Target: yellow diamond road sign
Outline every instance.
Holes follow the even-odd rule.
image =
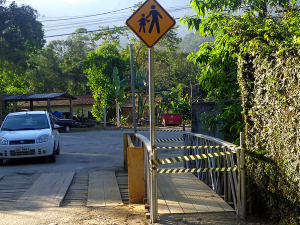
[[[141,7],[136,10],[127,20],[126,23],[129,28],[143,41],[148,48],[152,48],[171,28],[175,26],[176,22],[160,4],[155,0],[146,0]]]

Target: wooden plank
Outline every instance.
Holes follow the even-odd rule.
[[[210,212],[212,211],[208,208],[197,194],[195,190],[199,189],[198,182],[197,184],[194,180],[190,179],[192,177],[184,175],[186,176],[180,176],[181,181],[180,186],[191,202],[197,211],[198,212]],[[176,181],[180,179],[176,177],[178,176],[173,175],[172,178]]]
[[[201,184],[201,188],[197,190],[197,194],[203,199],[207,200],[208,201],[205,202],[209,204],[207,205],[211,210],[219,212],[220,211],[234,211],[223,199],[210,188],[201,181],[194,176],[191,180],[195,181],[195,183],[199,184],[199,187]],[[212,200],[208,200],[210,197]],[[213,200],[215,201],[213,203],[212,199]],[[218,204],[215,204],[216,203]],[[222,208],[219,208],[220,207]]]
[[[168,176],[170,174],[158,174],[158,186],[161,192],[161,193],[165,200],[171,213],[184,213],[184,212],[179,203],[177,197],[171,189],[167,182],[165,180],[163,176],[166,175]]]
[[[104,181],[104,185],[105,199],[106,205],[121,205],[123,204],[119,189],[117,181],[115,174],[115,172],[103,172],[103,174],[102,176]]]
[[[61,173],[55,173],[52,178],[50,182],[46,186],[43,191],[43,195],[37,196],[39,197],[35,200],[34,204],[31,205],[31,207],[40,207],[42,206],[44,202],[48,202],[50,200],[49,195],[51,196],[50,193],[53,188],[61,175]]]
[[[181,187],[182,186],[184,185],[184,181],[185,181],[182,176],[182,174],[173,174],[169,174],[168,176],[164,176],[164,178],[169,185],[174,194],[176,195],[179,202],[185,214],[186,213],[197,213],[197,211],[192,203]]]
[[[73,179],[75,174],[75,172],[69,172],[67,176],[59,190],[52,203],[52,205],[60,207],[66,194]]]
[[[40,203],[41,200],[46,197],[47,193],[47,188],[50,184],[51,186],[51,181],[53,177],[56,174],[52,173],[49,173],[45,178],[42,183],[40,183],[39,187],[33,192],[27,200],[23,203],[21,207],[25,207],[27,208],[32,207],[37,207]]]
[[[114,172],[92,172],[89,174],[89,178],[88,197],[87,206],[100,206],[117,205],[121,205],[123,204],[121,196],[116,177]]]
[[[39,178],[22,196],[22,197],[17,200],[13,207],[22,207],[29,208],[53,206],[60,206],[69,187],[75,174],[74,172],[66,172],[62,173],[43,173]]]
[[[216,197],[212,197],[214,201],[218,203],[224,210],[225,211],[236,211],[226,203],[223,199],[218,196]]]
[[[169,214],[171,213],[167,205],[166,201],[162,195],[159,186],[158,189],[158,213],[161,214]]]
[[[92,172],[90,173],[89,174],[89,178],[88,195],[87,206],[105,206],[105,202],[104,185],[102,175],[104,173],[100,172]]]
[[[64,172],[60,174],[58,179],[48,194],[48,195],[44,200],[44,201],[41,205],[41,207],[50,207],[55,206],[52,203],[61,186],[66,178],[68,174],[68,172]]]
[[[31,195],[40,185],[46,177],[48,174],[49,173],[44,173],[42,174],[41,174],[39,178],[37,180],[23,195],[17,200],[13,206],[14,207],[21,207],[23,204]]]
[[[207,185],[191,174],[190,180],[194,183],[198,185],[199,187],[196,189],[195,190],[197,194],[203,202],[205,206],[207,206],[211,212],[223,212],[225,207],[226,202],[219,196],[209,187]],[[220,201],[224,207],[224,209],[219,203]]]

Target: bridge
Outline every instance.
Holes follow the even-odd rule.
[[[206,135],[184,132],[182,140],[174,139],[156,140],[156,144],[155,148],[151,147],[150,142],[147,138],[140,134],[124,134],[124,164],[126,169],[128,169],[129,191],[129,201],[134,202],[143,199],[149,209],[149,216],[151,223],[155,223],[160,214],[214,212],[235,211],[240,218],[244,219],[246,207],[245,198],[245,153],[243,147],[244,137],[242,132],[240,136],[241,141],[240,147],[220,139],[212,137]],[[182,141],[183,145],[179,145],[178,141]],[[175,130],[168,130],[171,132]]]

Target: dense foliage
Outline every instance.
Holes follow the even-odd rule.
[[[59,40],[50,42],[39,54],[30,59],[33,68],[28,69],[26,74],[27,80],[30,84],[26,92],[33,93],[58,92],[67,92],[74,95],[82,95],[90,92],[89,91],[86,84],[88,80],[83,71],[84,70],[83,65],[89,52],[95,49],[96,45],[89,34],[83,34],[88,30],[81,28],[77,30],[65,40]]]
[[[299,153],[299,94],[299,46],[300,42],[298,20],[299,22],[299,8],[295,5],[297,1],[249,1],[245,2],[239,1],[232,2],[228,1],[206,1],[192,0],[191,3],[197,13],[197,17],[186,17],[185,21],[192,27],[203,34],[213,35],[219,33],[213,49],[225,53],[222,60],[231,59],[235,61],[236,71],[242,96],[243,113],[246,125],[246,134],[248,154],[247,164],[248,176],[249,212],[262,214],[284,224],[299,224],[300,220],[299,207],[299,170],[300,166]],[[193,59],[196,63],[200,60],[205,52],[200,49]],[[243,9],[242,14],[232,14],[238,9]],[[205,64],[210,67],[215,65]]]
[[[240,71],[239,76],[244,101],[243,106],[247,123],[247,147],[252,153],[248,159],[250,201],[252,208],[256,213],[260,213],[260,209],[265,208],[265,213],[269,214],[271,218],[281,221],[286,224],[300,224],[300,199],[299,195],[300,177],[300,127],[299,122],[300,110],[299,106],[300,94],[299,89],[300,59],[299,55],[300,49],[300,30],[298,24],[300,14],[297,12],[291,12],[283,15],[282,19],[278,23],[270,18],[265,18],[259,25],[257,24],[252,34],[257,37],[245,43],[248,47],[247,51],[241,52],[241,59],[239,62]]]
[[[2,1],[0,3],[0,78],[0,93],[10,93],[12,94],[26,92],[26,89],[29,85],[26,79],[25,73],[29,66],[28,61],[31,55],[36,54],[43,46],[45,41],[43,40],[44,35],[41,22],[36,21],[38,16],[37,11],[30,7],[23,5],[19,7],[14,1],[8,7],[2,6],[1,7]]]

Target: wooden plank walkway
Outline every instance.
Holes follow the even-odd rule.
[[[225,201],[206,185],[192,174],[158,174],[158,214],[188,213],[215,212],[235,211]]]
[[[104,206],[121,205],[123,204],[115,173],[116,172],[93,172],[89,173],[89,180],[88,197],[87,206]]]
[[[62,173],[43,173],[29,189],[11,206],[14,207],[29,208],[48,207],[59,207],[62,203],[66,193],[70,185],[75,174],[74,172],[64,172]]]

